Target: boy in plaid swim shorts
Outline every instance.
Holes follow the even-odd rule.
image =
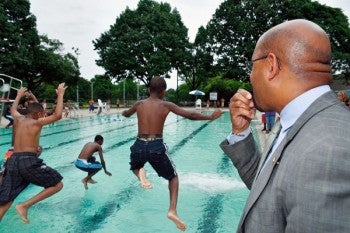
[[[19,88],[17,95],[11,109],[11,114],[14,119],[14,148],[12,156],[7,159],[5,167],[5,172],[3,176],[3,180],[0,186],[0,221],[14,201],[14,199],[31,183],[45,188],[33,197],[15,206],[15,208],[21,218],[25,223],[29,223],[27,216],[29,207],[43,200],[60,191],[63,187],[62,176],[55,170],[47,166],[42,159],[38,159],[38,153],[40,133],[43,126],[50,124],[62,118],[63,100],[64,93],[67,87],[63,83],[58,85],[56,90],[57,98],[57,103],[55,111],[51,116],[44,117],[45,112],[42,105],[36,102],[30,103],[28,107],[25,115],[20,114],[17,109],[20,99],[25,96],[27,92],[27,88]]]

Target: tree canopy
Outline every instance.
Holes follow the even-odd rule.
[[[114,25],[112,25],[108,31],[103,33],[100,37],[93,41],[95,49],[101,58],[97,60],[97,64],[105,69],[108,76],[119,81],[128,77],[136,78],[143,82],[147,86],[152,77],[158,75],[166,75],[174,68],[178,68],[184,54],[189,45],[187,34],[188,29],[184,26],[179,13],[175,8],[173,11],[168,3],[160,3],[150,0],[140,0],[136,10],[131,10],[128,8],[117,18]]]
[[[245,61],[251,58],[256,43],[259,37],[267,30],[273,26],[288,20],[299,18],[304,18],[313,21],[321,26],[330,36],[333,52],[333,66],[336,71],[349,72],[350,56],[350,46],[349,42],[350,36],[350,30],[348,20],[340,9],[329,7],[310,0],[289,0],[285,1],[275,0],[262,0],[258,1],[242,0],[226,0],[218,8],[206,28],[209,40],[208,44],[213,50],[212,55],[216,58],[214,64],[224,75],[224,77],[247,81],[248,77],[245,66]]]
[[[0,3],[0,24],[2,25],[0,31],[0,72],[15,77],[24,81],[26,85],[30,90],[34,90],[44,83],[61,82],[63,81],[69,84],[76,83],[80,74],[77,60],[75,56],[69,53],[65,54],[61,54],[62,44],[57,40],[51,40],[44,35],[39,35],[36,28],[36,17],[30,13],[30,2],[27,0],[2,0]]]

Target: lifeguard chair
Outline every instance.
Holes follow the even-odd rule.
[[[101,114],[101,112],[106,112],[106,103],[103,103],[101,99],[98,99],[98,110],[97,115]]]
[[[197,109],[201,109],[202,105],[202,103],[201,99],[197,99],[195,103],[195,108]]]
[[[1,104],[1,116],[3,114],[6,102],[7,103],[14,102],[14,99],[10,99],[10,96],[11,90],[17,90],[22,87],[22,80],[21,80],[5,74],[0,74],[0,90],[1,96],[0,100]],[[2,117],[0,117],[0,122],[1,124],[1,119]],[[15,86],[14,84],[15,82]]]

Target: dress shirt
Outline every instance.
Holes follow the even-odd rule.
[[[280,114],[280,120],[282,128],[278,137],[274,144],[273,148],[269,154],[270,156],[274,152],[289,130],[296,121],[311,104],[318,98],[326,92],[330,91],[330,87],[328,85],[324,85],[312,89],[300,95],[293,100],[285,106],[282,110]]]

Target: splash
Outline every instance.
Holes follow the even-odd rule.
[[[235,178],[226,175],[213,173],[184,173],[179,175],[180,183],[181,187],[187,186],[207,192],[212,193],[220,193],[245,188],[245,186],[243,182],[235,179]]]

